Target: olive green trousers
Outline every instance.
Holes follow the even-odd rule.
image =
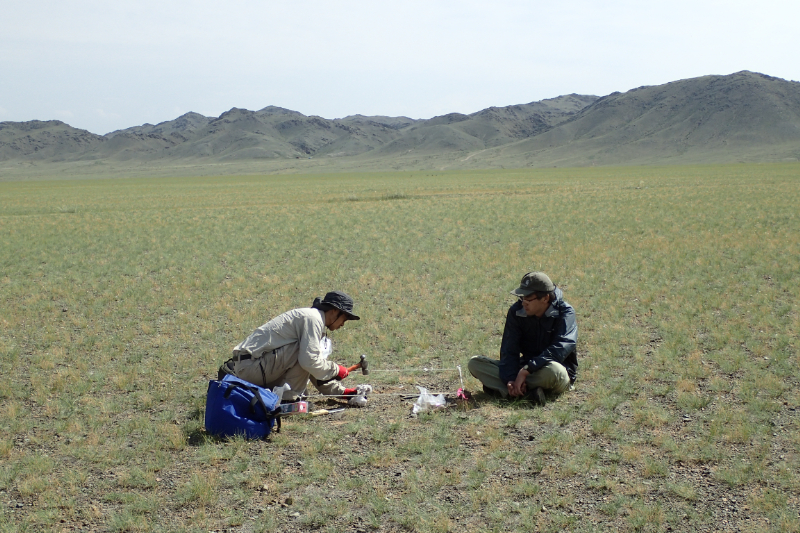
[[[570,381],[568,373],[564,366],[556,362],[551,362],[546,366],[530,374],[526,379],[527,390],[532,391],[540,386],[548,396],[557,396],[570,389]],[[487,388],[498,392],[504,398],[508,397],[508,391],[507,384],[500,379],[499,369],[500,361],[483,356],[474,356],[468,362],[468,371]]]

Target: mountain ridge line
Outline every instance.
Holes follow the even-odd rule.
[[[488,108],[468,114],[455,112],[426,119],[403,117],[352,115],[331,120],[271,105],[255,111],[234,107],[213,118],[190,111],[172,120],[122,129],[100,136],[59,121],[0,122],[0,161],[21,164],[81,164],[100,163],[153,166],[192,162],[197,164],[305,160],[336,162],[333,166],[380,169],[518,167],[796,161],[800,160],[800,83],[746,71],[726,75],[708,75],[601,96],[570,94],[524,104]]]

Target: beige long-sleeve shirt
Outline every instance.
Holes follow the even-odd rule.
[[[258,358],[273,355],[277,357],[276,366],[285,371],[297,364],[318,380],[327,380],[333,378],[338,372],[338,365],[322,357],[320,342],[324,332],[324,312],[314,308],[298,308],[279,315],[257,329],[233,349],[234,359],[243,354],[249,354],[254,358]]]

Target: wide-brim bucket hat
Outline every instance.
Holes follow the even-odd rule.
[[[315,298],[312,307],[317,308],[321,308],[325,305],[335,308],[345,313],[349,320],[360,320],[360,317],[353,313],[354,302],[352,298],[344,292],[338,291],[331,291],[326,294],[324,298],[320,299],[319,297]]]

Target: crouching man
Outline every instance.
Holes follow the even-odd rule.
[[[359,385],[354,388],[345,388],[340,381],[348,375],[347,368],[328,360],[323,352],[323,339],[326,335],[325,330],[336,331],[349,320],[360,320],[359,316],[353,314],[353,299],[343,292],[333,291],[327,293],[323,299],[316,298],[311,307],[290,310],[274,318],[257,329],[233,349],[233,356],[219,368],[219,380],[226,374],[230,374],[259,386],[272,389],[288,384],[291,390],[285,392],[282,399],[292,401],[305,391],[309,381],[324,395],[350,396],[348,403],[355,406],[366,406],[367,396],[372,390],[371,385]]]
[[[482,382],[486,393],[498,397],[526,397],[535,403],[544,405],[548,396],[552,398],[570,389],[576,378],[578,365],[576,353],[577,327],[574,309],[562,299],[563,294],[545,273],[532,271],[523,277],[518,288],[510,292],[520,299],[508,309],[501,346],[500,361],[477,355],[469,360],[468,367],[470,373]]]

